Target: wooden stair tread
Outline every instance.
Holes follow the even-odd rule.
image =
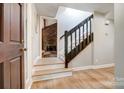
[[[64,64],[64,62],[62,60],[54,58],[50,59],[52,58],[44,58],[40,60],[35,64],[34,65],[34,66],[45,65],[49,65],[60,64]]]
[[[72,71],[72,69],[70,68],[62,68],[60,69],[56,69],[44,70],[35,71],[33,74],[33,76],[37,76],[50,74],[57,73],[65,72]]]

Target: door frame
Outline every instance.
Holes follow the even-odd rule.
[[[23,52],[23,61],[21,65],[22,69],[21,67],[22,73],[21,71],[21,76],[22,82],[21,80],[22,84],[21,88],[23,88],[24,90],[25,86],[25,68],[24,70],[25,65],[24,54]],[[22,37],[21,37],[24,41],[24,32],[25,34],[24,30],[25,32],[24,27],[24,4],[20,3],[21,7],[22,5],[21,12],[21,29],[23,33],[22,32]],[[24,45],[23,43],[23,47],[24,49]]]
[[[27,41],[27,4],[24,4],[24,25],[23,23],[24,27],[24,47],[27,48],[28,48],[27,45],[28,44]],[[27,55],[27,51],[25,51],[24,54],[24,88],[26,88],[26,84],[27,74],[26,72],[29,70],[27,70],[28,68],[26,64],[27,62],[28,64]]]

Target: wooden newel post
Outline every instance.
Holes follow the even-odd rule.
[[[67,60],[68,56],[67,58],[68,50],[68,31],[65,31],[65,68],[68,68],[68,58]]]

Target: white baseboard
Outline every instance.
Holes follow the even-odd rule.
[[[67,71],[69,72],[64,72],[51,74],[40,76],[33,77],[33,82],[45,80],[48,80],[60,78],[70,76],[72,76],[72,71]]]
[[[37,56],[33,62],[33,64],[37,63],[39,59],[40,61],[41,57],[39,56]]]
[[[124,83],[124,78],[122,77],[117,77],[116,75],[115,79],[118,83],[119,82],[123,81]]]
[[[112,63],[110,64],[98,65],[92,65],[80,67],[75,67],[71,69],[74,71],[84,70],[91,69],[97,69],[102,68],[111,67],[115,65],[116,64]]]
[[[124,78],[120,77],[122,78],[119,77],[116,77],[115,80],[114,85],[115,83],[115,88],[118,89],[124,89]]]
[[[111,67],[115,65],[114,63],[111,63],[109,64],[97,65],[93,65],[92,69],[96,69],[103,68]]]
[[[31,80],[29,80],[26,82],[25,89],[30,89],[32,85],[33,81]]]
[[[38,61],[39,60],[42,58],[39,56],[37,56],[33,62],[33,66],[32,73],[34,73],[35,69],[34,70],[34,66]]]
[[[32,85],[33,81],[32,80],[28,80],[26,84],[26,89],[30,89]],[[40,56],[37,56],[33,62],[33,65],[38,62],[41,58]],[[34,71],[34,67],[32,70],[32,74]]]
[[[77,71],[90,69],[93,67],[91,66],[86,66],[82,67],[76,67],[72,68],[72,71]]]

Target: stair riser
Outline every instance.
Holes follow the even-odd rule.
[[[64,68],[64,64],[54,64],[52,65],[44,65],[34,66],[34,71],[43,70],[56,69],[60,68]]]
[[[55,73],[47,75],[37,76],[33,76],[33,82],[44,80],[47,80],[59,78],[63,77],[72,76],[72,72],[70,70],[69,72],[65,72]]]

